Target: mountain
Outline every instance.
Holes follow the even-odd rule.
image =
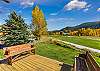
[[[83,28],[92,28],[97,29],[95,28],[100,28],[100,21],[96,21],[98,22],[89,22],[83,23],[79,25],[71,27],[66,27],[60,30],[60,31],[69,30],[75,30]]]

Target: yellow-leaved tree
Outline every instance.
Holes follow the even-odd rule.
[[[42,36],[47,35],[47,23],[43,13],[39,8],[37,5],[33,10],[32,12],[32,16],[33,20],[32,18],[32,23],[34,27],[34,35],[39,38]]]

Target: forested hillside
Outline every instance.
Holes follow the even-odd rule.
[[[100,21],[96,21],[98,22],[89,22],[83,23],[79,25],[72,27],[66,27],[62,29],[61,30],[61,31],[68,30],[75,30],[83,28],[89,28],[93,29],[100,28]]]

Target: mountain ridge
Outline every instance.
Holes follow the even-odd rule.
[[[88,28],[95,29],[100,28],[100,21],[95,21],[97,22],[89,22],[83,23],[79,25],[71,27],[66,27],[61,29],[60,31],[69,30],[75,30],[83,28]]]

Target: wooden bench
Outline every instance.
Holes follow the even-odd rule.
[[[5,59],[6,59],[8,64],[12,65],[12,64],[15,60],[16,59],[22,55],[24,53],[35,54],[35,48],[32,48],[35,46],[28,44],[21,44],[23,45],[19,45],[8,47],[4,49],[5,53],[4,56],[5,54]]]
[[[74,71],[80,71],[78,70],[83,71],[100,71],[100,67],[99,66],[93,57],[91,53],[87,51],[87,52],[83,54],[79,54],[79,55],[80,56],[76,57],[75,58]]]

